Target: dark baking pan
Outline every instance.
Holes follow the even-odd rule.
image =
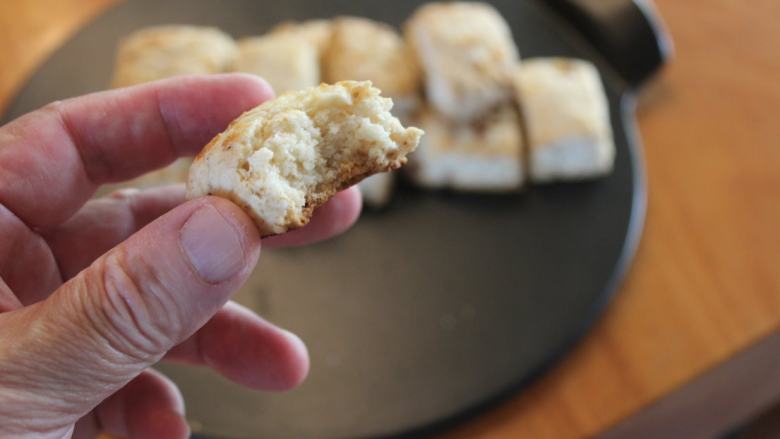
[[[530,187],[517,195],[485,196],[423,191],[401,186],[390,207],[380,212],[366,212],[356,226],[342,237],[308,248],[265,252],[252,281],[238,297],[265,317],[301,335],[309,347],[313,363],[309,379],[297,390],[284,394],[257,393],[229,383],[208,370],[172,365],[160,366],[181,386],[196,433],[221,438],[331,438],[391,436],[415,436],[448,426],[520,390],[569,350],[601,313],[627,270],[642,229],[646,192],[640,148],[635,129],[633,91],[664,62],[667,47],[645,3],[624,0],[544,2],[509,0],[493,2],[509,22],[523,56],[557,55],[587,58],[599,65],[609,98],[617,150],[615,169],[611,176],[591,182]],[[140,27],[164,23],[187,23],[219,26],[236,36],[260,34],[279,21],[350,14],[365,16],[398,25],[419,5],[417,1],[266,1],[127,1],[98,18],[63,46],[35,73],[11,106],[6,120],[54,100],[106,88],[110,76],[117,39]]]

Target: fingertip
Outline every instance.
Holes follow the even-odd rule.
[[[262,349],[265,356],[264,361],[258,361],[254,370],[248,371],[238,381],[247,386],[257,390],[281,392],[290,390],[301,384],[309,373],[309,357],[307,348],[301,339],[291,332],[278,328],[273,328],[276,333],[274,337],[266,337],[266,345]]]
[[[282,330],[283,335],[287,338],[287,342],[285,355],[287,359],[287,366],[279,377],[277,382],[278,386],[275,390],[283,391],[292,389],[302,384],[308,375],[310,364],[310,359],[307,348],[304,342],[295,334],[286,330]]]
[[[312,229],[317,228],[321,228],[320,233],[321,239],[323,239],[343,233],[355,224],[360,215],[362,207],[362,196],[357,186],[353,186],[338,193],[330,200],[316,211],[312,220]]]
[[[234,203],[224,198],[212,196],[198,198],[201,202],[210,204],[239,229],[248,244],[255,246],[259,246],[260,242],[260,235],[256,225],[246,212]]]
[[[196,153],[216,135],[227,127],[230,122],[245,112],[274,97],[274,92],[268,82],[257,76],[244,73],[229,73],[225,74],[187,76],[163,80],[148,86],[156,89],[159,111],[165,124],[171,142],[179,155],[190,155]]]
[[[129,422],[128,431],[128,439],[142,439],[155,438],[178,439],[186,439],[190,437],[190,428],[183,415],[171,410],[148,410],[143,413],[139,413],[138,418]]]
[[[202,363],[213,368],[229,379],[252,389],[270,391],[283,391],[296,387],[305,379],[309,369],[309,357],[305,344],[297,336],[266,321],[244,306],[231,302],[199,332],[197,349]]]
[[[268,81],[261,77],[253,74],[237,72],[235,73],[226,73],[219,75],[224,77],[229,81],[234,81],[239,89],[245,93],[248,93],[250,98],[256,101],[261,102],[275,98],[275,93],[272,87]]]
[[[362,195],[358,186],[355,185],[336,195],[343,198],[342,202],[341,202],[344,213],[344,220],[345,228],[351,227],[358,219],[362,210]]]
[[[259,233],[253,223],[239,208],[229,201],[216,197],[201,197],[190,202],[185,207],[188,211],[186,219],[178,228],[179,244],[184,261],[192,269],[182,273],[186,275],[192,273],[205,283],[216,286],[227,282],[240,285],[244,281],[256,264],[260,249]]]
[[[359,217],[362,207],[362,198],[359,190],[355,185],[338,193],[325,204],[316,210],[309,224],[299,229],[293,230],[284,234],[266,238],[263,243],[272,247],[283,247],[307,245],[330,238],[343,233],[353,225]]]

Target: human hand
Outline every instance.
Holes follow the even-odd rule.
[[[185,202],[182,187],[120,192],[102,199],[89,200],[99,184],[127,180],[173,161],[177,156],[194,154],[235,117],[273,95],[263,81],[243,74],[173,79],[126,89],[103,92],[52,104],[0,127],[0,430],[0,438],[94,438],[100,430],[130,438],[185,438],[188,434],[181,397],[174,384],[148,367],[162,359],[211,367],[229,379],[255,389],[284,390],[299,384],[308,372],[308,356],[300,339],[228,300],[250,274],[259,257],[261,242],[254,224],[236,205],[210,196]],[[302,245],[340,233],[355,221],[360,211],[360,196],[354,188],[341,193],[317,211],[311,223],[302,229],[264,240],[264,246]]]

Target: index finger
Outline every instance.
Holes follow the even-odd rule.
[[[254,76],[239,74],[181,77],[128,88],[96,93],[55,103],[23,116],[0,129],[0,202],[31,227],[46,228],[62,223],[76,212],[91,196],[100,184],[129,179],[169,163],[180,156],[193,155],[238,115],[272,97],[273,93],[267,83]]]

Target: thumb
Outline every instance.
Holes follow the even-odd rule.
[[[32,413],[36,407],[24,409],[25,395],[41,410],[38,417],[57,412],[61,420],[68,419],[73,422],[158,360],[171,348],[191,335],[214,315],[251,273],[260,253],[260,240],[255,225],[233,203],[217,198],[205,197],[184,204],[156,220],[104,255],[41,303],[0,316],[0,358],[1,394],[10,392],[5,383],[18,388],[10,389],[22,410]]]

